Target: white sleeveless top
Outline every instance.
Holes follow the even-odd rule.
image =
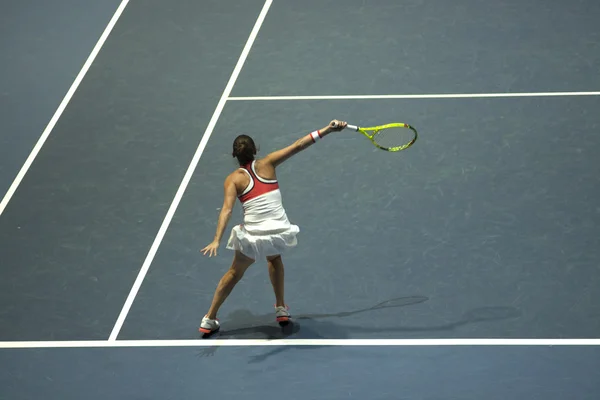
[[[291,226],[282,203],[282,197],[277,180],[267,180],[258,176],[255,169],[255,161],[252,162],[240,168],[248,174],[250,181],[243,193],[238,197],[243,206],[244,214],[244,227],[247,232],[258,234],[271,234],[281,232],[287,230]]]

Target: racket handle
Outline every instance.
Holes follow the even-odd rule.
[[[358,126],[350,125],[349,123],[346,127],[352,130],[357,131],[359,130],[359,127]]]

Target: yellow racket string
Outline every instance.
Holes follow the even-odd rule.
[[[403,123],[392,123],[373,127],[361,128],[358,129],[369,138],[374,145],[384,150],[394,152],[404,150],[413,145],[417,138],[417,131],[410,125]]]

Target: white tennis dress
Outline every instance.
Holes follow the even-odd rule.
[[[226,248],[240,251],[245,255],[256,260],[263,257],[280,254],[287,249],[297,245],[297,235],[299,231],[299,227],[290,223],[282,204],[282,198],[277,180],[267,180],[258,176],[255,169],[255,161],[240,168],[248,174],[250,181],[243,193],[238,197],[243,207],[244,215],[243,224],[233,227]]]

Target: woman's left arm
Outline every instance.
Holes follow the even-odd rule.
[[[217,255],[217,249],[223,236],[226,227],[230,219],[237,195],[237,191],[233,176],[231,175],[225,180],[224,187],[224,200],[218,220],[217,229],[212,243],[205,247],[202,251],[205,256],[208,252],[210,256]]]

